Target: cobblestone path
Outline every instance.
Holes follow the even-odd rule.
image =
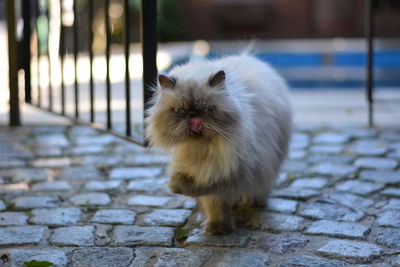
[[[55,266],[185,266],[189,267],[204,266],[281,266],[400,266],[400,131],[344,127],[319,128],[315,127],[298,128],[294,135],[289,158],[284,167],[273,195],[265,209],[241,209],[237,211],[238,229],[228,236],[218,237],[204,237],[200,224],[202,218],[193,199],[173,194],[167,190],[166,167],[169,157],[159,152],[151,152],[107,134],[100,134],[87,127],[42,126],[11,129],[6,127],[0,128],[0,266],[21,266],[32,260],[52,262]]]

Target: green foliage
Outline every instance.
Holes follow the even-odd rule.
[[[176,239],[178,242],[182,242],[186,240],[188,237],[188,230],[183,228],[177,228],[176,233]]]
[[[49,267],[55,264],[51,263],[53,262],[45,261],[40,261],[32,260],[28,262],[24,262],[24,265],[28,267]]]
[[[183,35],[182,18],[182,12],[181,7],[178,0],[157,0],[158,10],[158,29],[160,41],[170,41],[179,39]],[[129,5],[133,11],[139,14],[141,5],[141,0],[129,0]]]
[[[178,0],[158,0],[158,26],[160,41],[169,41],[177,39],[183,34],[182,19],[182,11],[179,4]]]

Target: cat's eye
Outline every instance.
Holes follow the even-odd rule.
[[[173,108],[173,112],[176,114],[183,114],[184,112],[185,111],[181,108]]]
[[[213,109],[212,111],[212,108],[208,107],[206,107],[202,109],[202,112],[208,114],[208,113],[212,113]]]

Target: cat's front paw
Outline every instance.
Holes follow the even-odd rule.
[[[206,235],[223,235],[228,234],[232,232],[234,228],[234,224],[232,222],[228,221],[214,221],[206,224],[204,229]]]
[[[194,178],[188,175],[181,173],[176,173],[171,176],[169,183],[169,187],[172,192],[177,194],[181,194],[185,195],[192,196],[194,191],[195,186],[194,183]]]

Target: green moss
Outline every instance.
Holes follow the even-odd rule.
[[[176,239],[178,242],[182,242],[186,240],[188,237],[188,230],[183,228],[177,228],[176,233]]]
[[[28,262],[24,262],[24,265],[28,267],[49,267],[55,264],[51,263],[53,262],[45,261],[40,261],[32,260]]]

